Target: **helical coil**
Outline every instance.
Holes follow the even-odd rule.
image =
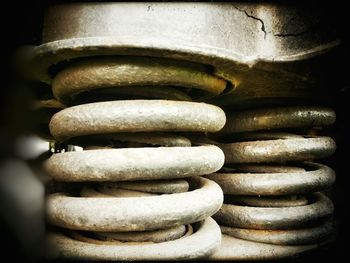
[[[217,144],[223,151],[225,155],[225,166],[221,171],[206,177],[216,182],[221,186],[225,195],[224,205],[214,217],[221,227],[223,233],[237,238],[258,242],[280,245],[299,245],[318,244],[330,238],[335,229],[332,221],[333,205],[331,201],[322,191],[331,187],[335,180],[335,173],[330,167],[313,162],[313,160],[330,156],[334,153],[336,146],[334,141],[329,137],[316,135],[324,127],[333,124],[336,117],[334,111],[328,108],[304,106],[290,106],[247,110],[232,113],[228,116],[226,125],[221,132],[221,143]]]
[[[210,74],[210,70],[205,66],[188,62],[154,58],[124,57],[87,58],[60,64],[52,70],[54,75],[52,88],[55,98],[68,106],[53,116],[49,124],[51,133],[58,141],[83,147],[83,151],[55,153],[45,164],[45,169],[54,180],[79,185],[77,191],[52,193],[48,195],[46,212],[48,223],[58,228],[50,236],[53,252],[63,258],[90,260],[157,260],[192,259],[210,255],[220,245],[221,235],[219,227],[210,217],[220,209],[223,200],[222,190],[216,183],[202,177],[220,169],[225,161],[222,150],[216,146],[191,146],[191,141],[185,136],[185,132],[209,133],[218,131],[224,126],[226,118],[224,112],[218,107],[204,103],[192,102],[192,98],[199,100],[219,94],[226,88],[227,82]]]

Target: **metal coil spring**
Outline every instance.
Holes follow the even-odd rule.
[[[151,58],[121,57],[85,59],[59,67],[53,80],[52,89],[56,99],[67,105],[75,105],[60,111],[53,116],[49,125],[52,136],[61,142],[82,146],[85,150],[54,154],[45,164],[45,169],[54,180],[71,183],[78,182],[83,185],[77,193],[52,193],[47,198],[47,219],[49,224],[59,227],[62,231],[50,233],[50,240],[59,256],[65,258],[89,260],[145,260],[190,259],[210,255],[219,246],[221,239],[220,229],[210,217],[220,209],[223,201],[222,191],[217,184],[200,176],[210,174],[220,169],[224,162],[223,152],[216,146],[191,146],[191,141],[182,134],[186,132],[216,132],[224,126],[226,118],[224,112],[218,107],[203,103],[191,102],[191,97],[201,98],[216,95],[226,88],[226,81],[211,75],[204,66],[180,61]]]
[[[318,244],[324,241],[332,235],[334,228],[331,217],[333,212],[333,205],[329,198],[320,191],[330,188],[335,180],[335,173],[330,167],[310,161],[315,159],[327,157],[334,153],[336,146],[334,141],[329,137],[310,135],[301,135],[297,133],[333,124],[335,120],[335,114],[333,110],[327,108],[302,106],[304,107],[284,107],[249,110],[232,114],[228,116],[226,125],[221,132],[221,139],[223,143],[218,144],[225,154],[225,167],[219,172],[206,177],[221,185],[225,196],[224,205],[213,218],[221,225],[222,233],[238,238],[263,243],[282,245],[305,245]],[[315,129],[309,133],[315,134]]]

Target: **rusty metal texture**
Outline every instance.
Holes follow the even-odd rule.
[[[291,256],[316,247],[315,243],[322,234],[315,222],[331,215],[333,208],[331,201],[321,194],[312,194],[317,200],[297,194],[308,194],[331,186],[334,180],[334,172],[328,167],[316,164],[295,164],[287,168],[277,167],[292,161],[306,161],[331,155],[335,150],[335,143],[330,137],[315,137],[287,134],[284,129],[331,125],[335,119],[334,111],[328,109],[312,107],[284,108],[239,113],[231,116],[224,132],[220,136],[226,139],[215,148],[211,139],[203,141],[196,135],[186,138],[182,132],[207,133],[218,132],[224,125],[226,119],[223,110],[209,104],[189,102],[205,100],[221,106],[254,107],[255,100],[270,101],[288,98],[315,98],[322,83],[314,72],[314,65],[323,59],[319,55],[334,49],[340,42],[329,27],[321,26],[321,15],[317,9],[311,11],[277,4],[217,3],[75,3],[52,6],[47,10],[44,21],[42,44],[31,49],[28,54],[28,74],[41,81],[51,84],[55,97],[69,106],[78,105],[63,110],[55,115],[50,122],[51,133],[58,141],[83,145],[84,151],[55,154],[46,164],[46,169],[54,179],[69,182],[101,182],[101,185],[85,184],[79,193],[56,193],[48,197],[48,219],[51,224],[65,228],[95,231],[85,234],[73,230],[69,236],[52,232],[49,238],[53,243],[52,257],[85,260],[179,260],[200,258],[215,253],[210,259],[269,259]],[[244,205],[226,204],[215,216],[221,222],[245,228],[230,234],[259,242],[248,241],[224,235],[221,247],[215,252],[220,243],[220,230],[210,216],[217,211],[222,203],[223,195],[218,185],[203,178],[191,178],[189,187],[178,181],[194,175],[208,175],[218,181],[229,194],[254,195],[241,199]],[[185,235],[175,235],[178,239],[157,236],[170,228],[190,224]],[[223,151],[226,158],[225,164],[241,165],[233,171],[209,175],[220,169],[224,161]],[[298,242],[309,238],[311,244],[292,246],[260,243]],[[268,239],[259,239],[264,230],[248,230],[257,226],[274,234]],[[273,186],[271,191],[262,183],[266,178]],[[151,244],[147,241],[149,233],[142,230],[154,231]],[[135,235],[128,233],[117,236],[120,231],[136,231]],[[118,231],[110,234],[118,240],[105,235],[105,231]],[[306,226],[310,227],[304,231],[293,229]],[[269,168],[265,163],[280,163]],[[290,229],[285,238],[283,228]],[[278,196],[274,203],[269,195]],[[243,168],[242,163],[252,164]],[[261,194],[263,199],[253,198]],[[301,239],[295,237],[298,230]]]
[[[170,58],[211,65],[213,74],[232,82],[234,91],[213,100],[220,105],[237,105],[243,102],[248,102],[256,98],[289,98],[301,96],[311,98],[321,83],[313,74],[317,59],[311,63],[305,61],[332,50],[340,44],[339,38],[329,26],[322,23],[322,12],[316,8],[306,11],[301,8],[275,4],[260,3],[259,5],[246,3],[76,3],[72,4],[52,6],[46,12],[43,30],[43,44],[33,48],[28,55],[30,75],[48,83],[51,83],[53,68],[82,57],[127,55],[134,56]],[[309,72],[306,78],[304,72]]]
[[[207,176],[207,178],[213,180],[220,185],[224,192],[224,194],[237,195],[274,196],[286,195],[305,194],[327,189],[335,182],[335,174],[333,170],[327,166],[315,163],[306,162],[301,166],[301,170],[295,170],[295,167],[291,167],[291,172],[288,166],[283,167],[275,166],[262,167],[259,171],[251,173],[251,172],[234,171],[230,172],[226,169],[225,173],[218,172]]]
[[[131,190],[141,191],[149,193],[167,194],[185,192],[189,191],[189,183],[184,179],[174,179],[170,180],[156,180],[128,182],[124,182],[104,183],[101,185],[104,187],[117,188]]]
[[[104,240],[106,239],[105,232],[96,232],[92,233],[92,237],[91,237],[83,232],[74,231],[70,231],[69,236],[83,242],[91,243],[100,245],[107,244],[130,245],[136,245],[145,244],[156,243],[158,242],[140,241],[142,242],[133,241],[129,241],[125,242],[120,240]],[[118,232],[120,233],[114,232],[117,234],[124,234],[132,236],[133,233],[137,233],[136,234],[133,238],[137,238],[137,236],[142,235],[146,236],[150,233],[152,232],[158,235],[165,230],[159,230],[159,232],[155,231],[134,232]],[[185,228],[185,233],[179,238],[184,238],[189,236],[193,234],[194,232],[194,227],[191,225],[186,225]]]
[[[252,229],[272,229],[276,230],[285,229],[302,228],[332,215],[334,208],[332,203],[328,197],[320,193],[316,193],[312,195],[312,201],[308,205],[291,207],[281,207],[277,208],[267,207],[254,207],[242,206],[231,204],[224,204],[218,213],[212,217],[220,224],[227,226],[229,226]]]
[[[120,260],[187,260],[207,257],[215,251],[221,242],[221,232],[219,227],[213,219],[209,218],[198,224],[194,233],[175,240],[158,243],[153,243],[141,242],[132,244],[116,242],[98,242],[97,245],[95,239],[85,238],[84,241],[58,233],[51,233],[48,238],[53,247],[48,252],[50,258],[57,258],[58,254],[62,258],[68,259],[85,260],[113,260],[111,261]]]
[[[115,133],[118,132],[153,132],[157,131],[204,132],[215,132],[219,130],[224,126],[226,118],[224,113],[219,107],[203,103],[157,100],[128,100],[126,101],[118,101],[93,103],[75,106],[64,109],[53,116],[50,123],[50,130],[53,136],[59,140],[63,141],[73,137],[77,137],[87,135]]]
[[[319,107],[312,107],[301,106],[297,107],[286,107],[268,108],[238,112],[230,115],[227,119],[225,126],[220,132],[220,134],[226,134],[255,131],[290,128],[319,127],[332,125],[335,121],[336,117],[335,113],[332,109]]]
[[[191,94],[181,90],[181,88],[177,88],[168,86],[135,86],[112,88],[100,88],[96,90],[91,90],[74,95],[66,99],[69,103],[71,105],[82,103],[89,103],[101,101],[106,101],[126,99],[162,99],[180,101],[192,101],[193,99],[200,100],[202,96],[203,98],[213,96],[208,93],[198,91],[197,93]]]
[[[48,220],[51,224],[65,228],[78,230],[107,232],[112,231],[145,231],[171,227],[200,221],[210,216],[220,209],[222,202],[222,191],[219,186],[209,180],[199,177],[195,177],[189,180],[195,185],[197,190],[183,193],[176,193],[167,195],[140,197],[120,198],[111,196],[102,198],[96,197],[72,197],[59,193],[51,195],[47,198],[46,214]]]
[[[227,200],[227,203],[233,203],[241,205],[259,207],[290,207],[307,205],[308,204],[308,200],[306,197],[293,195],[287,196],[244,196],[238,195],[240,196],[232,195],[226,195],[225,199]]]
[[[219,210],[223,201],[223,194],[221,189],[216,183],[204,178],[191,176],[205,175],[219,170],[224,162],[224,156],[219,147],[210,145],[191,147],[191,141],[181,134],[185,132],[216,132],[224,126],[226,118],[224,113],[219,107],[203,103],[189,102],[188,96],[182,96],[193,89],[205,90],[214,95],[222,92],[226,87],[226,81],[214,76],[206,66],[185,62],[177,62],[162,59],[142,60],[138,58],[112,58],[95,59],[63,66],[56,73],[53,84],[54,96],[68,104],[82,104],[64,109],[53,116],[50,123],[50,131],[57,140],[83,146],[83,151],[56,153],[44,165],[49,175],[57,181],[70,182],[104,182],[100,185],[82,185],[80,193],[54,193],[47,196],[46,216],[49,224],[66,229],[90,231],[89,235],[83,235],[76,232],[70,237],[54,234],[53,251],[59,251],[58,258],[84,259],[85,255],[89,255],[89,259],[108,260],[116,250],[119,254],[112,259],[167,259],[173,257],[197,258],[212,253],[213,249],[219,246],[220,228],[208,218]],[[161,97],[168,100],[115,100],[113,89],[119,89],[119,85],[129,95],[139,93],[147,98]],[[199,236],[208,235],[203,230],[215,236],[196,249],[185,250],[196,244],[189,244]],[[202,220],[211,227],[202,227],[187,232],[171,229],[189,224],[196,224]],[[164,249],[161,253],[154,254],[143,251],[150,245],[149,249]],[[98,102],[83,104],[89,100],[84,99],[84,95],[93,97]],[[132,247],[130,251],[118,252],[124,247]],[[191,246],[182,248],[183,242]],[[184,101],[172,101],[172,97]],[[124,89],[131,87],[130,94]],[[181,252],[171,252],[171,248]],[[101,250],[105,244],[107,249]]]
[[[250,241],[238,238],[223,234],[220,248],[213,253],[209,258],[210,260],[219,261],[229,261],[236,260],[240,261],[257,260],[273,260],[294,257],[297,255],[309,250],[316,249],[320,244],[302,245],[279,245]]]
[[[146,242],[159,243],[177,239],[183,237],[186,233],[186,225],[181,225],[170,228],[157,230],[153,231],[129,232],[94,232],[95,238],[106,241],[132,242]]]
[[[279,245],[297,245],[314,244],[323,240],[327,238],[334,233],[334,225],[332,221],[328,221],[315,227],[306,228],[302,229],[284,230],[267,230],[247,229],[237,228],[233,227],[221,226],[222,233],[239,238],[247,240]]]
[[[144,132],[139,132],[135,133],[118,133],[106,134],[92,135],[80,136],[76,138],[72,138],[66,141],[66,143],[75,145],[79,145],[86,149],[86,147],[94,145],[95,146],[102,146],[114,148],[128,147],[155,146],[160,146],[171,147],[175,146],[190,147],[191,145],[191,140],[187,136],[174,133],[166,132],[163,133],[159,132],[146,133]]]
[[[80,196],[89,198],[92,197],[120,197],[124,198],[133,197],[139,197],[156,196],[156,194],[149,193],[140,191],[121,189],[115,188],[107,188],[99,186],[96,186],[96,188],[85,186],[84,186],[80,192]]]
[[[303,135],[301,133],[316,127],[319,131],[325,126],[333,124],[335,120],[335,114],[333,110],[327,108],[317,107],[293,106],[295,107],[283,107],[245,110],[240,112],[231,112],[224,128],[215,138],[224,142],[216,144],[223,150],[225,157],[225,166],[220,172],[206,176],[217,182],[223,189],[225,196],[224,206],[212,217],[221,225],[223,233],[231,235],[226,241],[212,258],[217,259],[261,259],[278,258],[280,253],[300,253],[293,249],[310,250],[305,245],[315,246],[331,240],[334,232],[334,226],[330,221],[324,222],[332,216],[334,207],[330,199],[323,194],[314,192],[329,189],[335,181],[335,172],[327,166],[307,161],[328,156],[334,153],[336,146],[334,141],[330,137]],[[227,244],[231,244],[233,248],[242,248],[242,255],[229,253]],[[237,244],[236,238],[248,240],[252,243]],[[255,254],[261,249],[272,249],[275,253],[264,251],[262,255]]]
[[[214,76],[209,73],[211,69],[205,71],[202,65],[197,65],[192,63],[180,61],[172,61],[168,59],[151,58],[129,57],[124,57],[117,58],[102,58],[88,59],[71,64],[67,67],[59,72],[53,79],[52,88],[54,96],[58,99],[65,102],[70,101],[71,96],[91,90],[112,87],[117,90],[118,87],[143,86],[151,86],[155,85],[160,86],[175,86],[185,88],[195,88],[207,91],[213,95],[217,95],[223,92],[227,85],[225,80]]]
[[[99,182],[114,181],[168,179],[181,178],[197,175],[203,175],[212,173],[220,169],[224,162],[224,156],[221,150],[215,146],[201,146],[197,147],[152,147],[132,148],[112,149],[90,150],[79,152],[73,152],[59,153],[52,156],[45,164],[45,168],[49,175],[58,181],[75,182],[83,182],[92,181]]]
[[[312,160],[314,159],[327,157],[333,154],[336,148],[336,144],[332,138],[324,136],[321,136],[313,138],[303,138],[264,140],[219,144],[218,145],[223,151],[225,155],[225,163],[265,163],[274,162],[297,161]]]

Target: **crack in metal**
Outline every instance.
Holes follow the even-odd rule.
[[[234,6],[234,8],[241,12],[242,12],[248,17],[258,21],[261,23],[261,31],[263,31],[264,35],[264,39],[266,39],[267,31],[266,33],[264,21],[262,19],[249,14],[246,10],[243,10],[239,8],[236,6]]]
[[[279,37],[295,37],[303,35],[310,32],[312,28],[309,28],[305,30],[300,32],[292,33],[278,33],[274,34],[274,36]]]

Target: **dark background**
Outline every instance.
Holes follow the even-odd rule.
[[[325,22],[333,27],[342,40],[342,45],[333,57],[326,63],[330,63],[322,73],[327,77],[327,82],[332,94],[329,98],[328,104],[334,108],[337,114],[337,120],[335,125],[331,130],[331,135],[336,141],[338,146],[336,154],[325,162],[337,172],[337,179],[333,193],[333,200],[335,204],[335,214],[338,224],[338,236],[335,243],[329,247],[318,250],[297,258],[285,260],[287,262],[306,262],[317,259],[324,259],[328,261],[339,259],[346,255],[348,220],[346,215],[348,208],[348,198],[350,187],[347,179],[350,175],[348,170],[349,164],[347,137],[350,131],[348,127],[350,98],[349,94],[350,76],[348,63],[349,59],[349,25],[348,20],[350,16],[349,12],[345,5],[335,1],[331,1],[327,4],[321,5],[319,1],[313,5],[322,8],[325,14]],[[42,25],[43,11],[48,4],[56,1],[35,0],[33,1],[8,1],[2,3],[1,14],[2,71],[2,78],[0,100],[1,109],[0,122],[0,158],[6,158],[13,155],[12,148],[13,139],[30,125],[30,114],[28,108],[29,102],[33,95],[30,90],[20,85],[16,85],[16,77],[12,69],[13,52],[23,45],[39,45]],[[10,233],[6,233],[4,228],[0,226],[1,244],[5,244],[2,248],[2,257],[8,256],[14,260],[22,258],[17,250],[16,243],[11,237]],[[294,5],[298,4],[289,1],[287,4]],[[308,8],[314,6],[309,2]]]

